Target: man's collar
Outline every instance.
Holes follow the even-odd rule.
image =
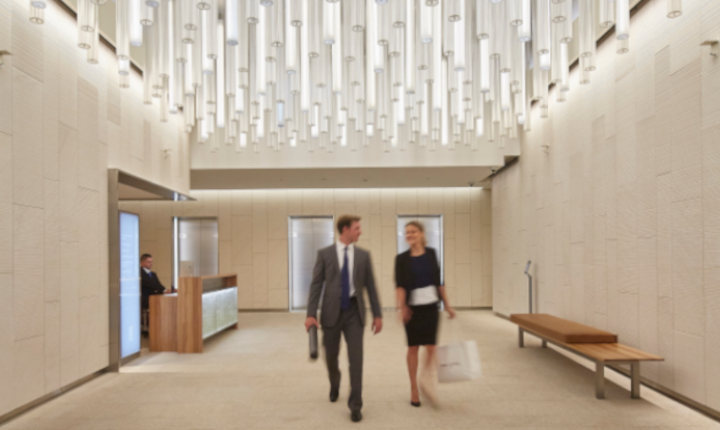
[[[337,248],[339,249],[343,249],[346,247],[348,247],[348,249],[353,249],[354,245],[354,243],[350,243],[349,245],[344,244],[342,241],[338,240],[336,243]]]

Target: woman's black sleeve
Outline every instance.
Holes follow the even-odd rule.
[[[440,266],[435,250],[433,248],[432,256],[435,269],[435,274],[436,286],[439,287],[442,285],[441,273]]]
[[[402,285],[402,283],[401,279],[402,279],[400,267],[400,254],[397,254],[395,260],[395,278],[396,288],[401,287],[405,288],[406,286]]]

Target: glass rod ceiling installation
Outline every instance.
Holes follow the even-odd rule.
[[[570,88],[568,46],[574,37],[579,39],[580,84],[590,84],[591,72],[597,69],[595,27],[614,27],[618,53],[629,52],[629,0],[578,0],[578,34],[573,34],[573,0],[219,0],[148,0],[116,0],[116,49],[121,87],[129,87],[130,46],[144,46],[144,102],[151,105],[158,98],[161,121],[167,121],[169,114],[183,114],[186,133],[195,133],[200,144],[217,132],[210,149],[217,150],[221,139],[237,148],[280,150],[287,145],[332,151],[334,146],[369,144],[369,137],[380,136],[384,150],[403,149],[407,141],[432,150],[464,144],[476,148],[482,137],[503,147],[505,139],[517,137],[517,128],[531,129],[527,112],[532,101],[540,102],[541,117],[547,117],[550,84],[557,85],[556,102],[563,102]],[[78,0],[78,47],[87,50],[87,62],[98,63],[98,9],[108,0]],[[43,24],[46,0],[30,0],[30,21]],[[682,15],[681,0],[667,0],[668,18]],[[527,72],[532,74],[532,94],[526,90]]]

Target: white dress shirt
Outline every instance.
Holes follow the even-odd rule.
[[[151,276],[151,270],[145,267],[142,267],[146,274],[147,274]]]
[[[345,248],[347,245],[348,250],[347,250],[350,287],[349,293],[351,297],[355,296],[355,291],[353,271],[354,265],[354,244],[346,245],[338,240],[336,243],[337,254],[338,256],[339,267],[342,272],[344,262]]]

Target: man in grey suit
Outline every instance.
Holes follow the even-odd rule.
[[[306,321],[305,326],[307,331],[313,326],[319,327],[317,319],[317,310],[322,295],[321,322],[326,359],[330,382],[330,401],[335,402],[339,396],[340,374],[338,359],[340,348],[341,334],[344,334],[348,350],[351,393],[348,402],[353,422],[361,421],[362,395],[363,336],[366,315],[363,291],[367,291],[373,316],[373,333],[378,334],[382,328],[382,320],[381,309],[375,284],[370,256],[368,252],[353,245],[361,234],[360,217],[347,215],[339,218],[337,225],[339,235],[338,242],[319,251],[310,288]]]

